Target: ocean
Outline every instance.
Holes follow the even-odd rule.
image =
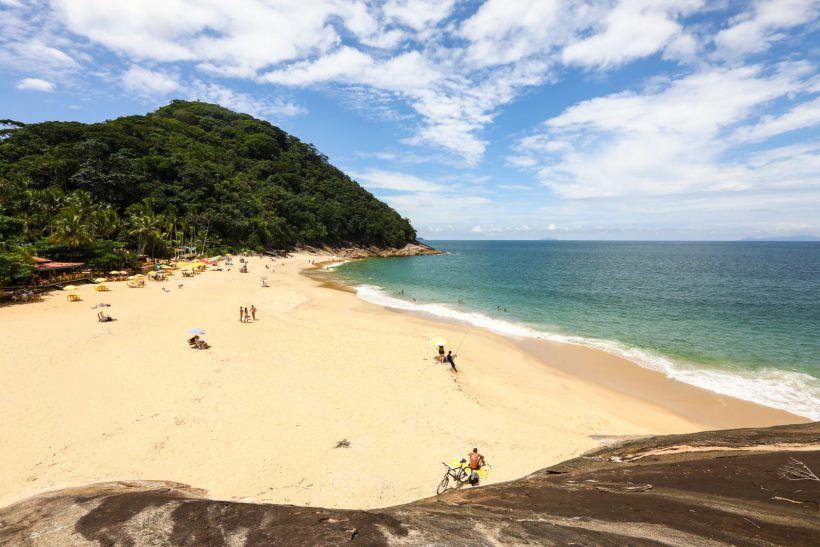
[[[602,349],[686,383],[820,420],[820,243],[734,242],[580,242],[558,241],[428,241],[445,255],[353,261],[333,269],[332,275],[355,287],[360,298],[381,305],[459,320],[503,334],[568,342]]]

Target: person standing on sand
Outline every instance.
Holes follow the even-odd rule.
[[[250,322],[250,315],[247,307],[245,307],[244,309],[245,319],[245,323]]]
[[[454,359],[457,355],[452,355],[452,351],[448,351],[446,358],[446,362],[450,364],[453,371],[458,372],[458,371],[455,364]]]
[[[239,307],[240,315],[239,319],[241,323],[242,322],[244,321],[244,311],[242,306]]]
[[[257,310],[253,304],[251,307],[251,315],[253,320],[255,321],[256,317],[255,316]]]
[[[445,350],[443,345],[439,345],[438,348],[438,356],[437,360],[440,364],[445,362]]]

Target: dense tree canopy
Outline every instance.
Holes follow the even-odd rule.
[[[25,125],[5,119],[0,124],[0,211],[0,283],[27,274],[24,255],[39,252],[55,259],[83,260],[103,268],[127,265],[140,255],[165,256],[176,246],[186,245],[209,251],[244,248],[260,250],[311,244],[399,246],[416,238],[411,224],[332,165],[316,149],[266,122],[213,105],[197,102],[176,101],[146,116],[131,116],[101,123],[53,122]]]

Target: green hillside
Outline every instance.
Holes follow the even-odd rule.
[[[129,116],[102,123],[50,122],[22,126],[6,119],[0,135],[0,282],[26,275],[26,254],[39,253],[54,259],[81,260],[102,268],[127,265],[141,255],[166,256],[183,244],[213,253],[228,249],[282,249],[301,244],[400,246],[416,239],[412,225],[332,165],[316,149],[267,122],[214,105],[197,102],[175,101],[146,116]]]

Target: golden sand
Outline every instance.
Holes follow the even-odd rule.
[[[144,289],[130,289],[123,283],[110,283],[112,292],[97,293],[92,285],[78,288],[82,302],[66,302],[65,293],[56,292],[40,303],[0,307],[0,507],[45,490],[103,481],[140,479],[177,481],[208,490],[213,498],[371,509],[434,495],[445,462],[477,446],[493,466],[488,483],[514,479],[592,448],[598,437],[692,432],[700,429],[804,422],[802,418],[684,385],[607,354],[577,346],[527,342],[526,348],[507,338],[473,328],[458,357],[459,374],[433,362],[429,337],[439,335],[460,341],[466,326],[388,310],[363,302],[348,292],[327,289],[298,272],[309,266],[310,256],[298,255],[285,260],[249,259],[250,273],[208,272],[192,278],[171,277],[168,283],[148,282]],[[191,350],[185,340],[192,327],[204,328],[211,350]],[[104,300],[116,322],[98,323],[92,305]],[[240,324],[238,307],[258,307],[256,322]],[[271,288],[261,288],[261,275],[266,275]],[[345,438],[350,447],[335,448]]]

